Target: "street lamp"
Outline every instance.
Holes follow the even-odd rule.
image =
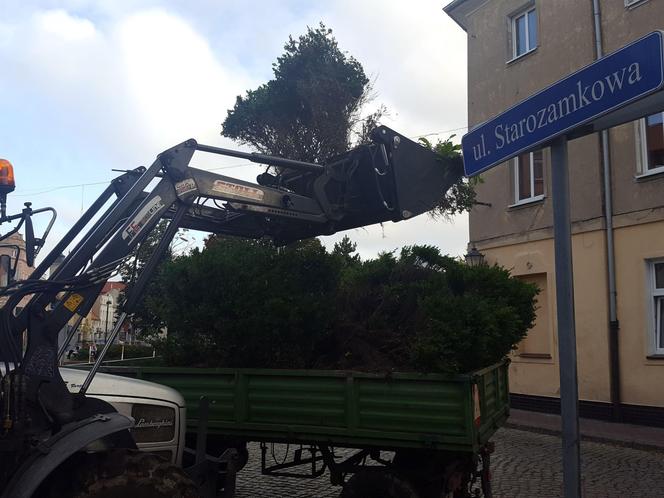
[[[110,299],[105,303],[106,307],[106,316],[105,327],[104,344],[106,344],[107,340],[108,330],[109,312],[109,308],[112,303]]]
[[[483,253],[482,253],[473,245],[469,252],[464,256],[466,264],[473,267],[480,266],[485,264],[485,258]]]

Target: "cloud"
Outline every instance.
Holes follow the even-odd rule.
[[[236,68],[226,68],[219,63],[207,42],[189,25],[181,19],[161,10],[151,10],[132,15],[123,21],[116,30],[129,96],[136,114],[142,121],[143,134],[147,135],[158,151],[191,137],[219,142],[220,124],[227,110],[233,106],[236,95],[255,83]]]
[[[86,207],[104,187],[68,189],[27,197],[23,193],[47,191],[54,186],[98,181],[116,176],[112,168],[125,169],[151,163],[159,152],[191,137],[217,145],[231,146],[230,142],[219,137],[220,122],[237,94],[254,84],[241,69],[225,69],[216,59],[206,40],[196,33],[185,21],[162,10],[140,11],[102,26],[59,9],[34,12],[17,23],[0,25],[0,62],[12,77],[1,84],[4,98],[0,105],[6,118],[0,126],[0,147],[3,156],[10,157],[15,165],[19,189],[9,200],[9,208],[18,211],[25,200],[33,200],[36,207],[54,205],[61,215],[49,240],[49,247],[78,218],[82,197]],[[195,164],[213,166],[236,161],[212,160],[204,156]],[[251,178],[255,178],[256,168],[250,168]]]
[[[434,0],[419,0],[415,6],[407,6],[402,2],[340,0],[329,4],[329,11],[323,14],[333,28],[342,48],[347,50],[361,62],[368,73],[376,77],[375,88],[379,95],[379,100],[385,103],[392,112],[393,127],[404,134],[413,135],[442,131],[466,126],[466,35],[442,10],[442,3]]]
[[[35,12],[28,20],[0,31],[6,45],[0,47],[0,59],[11,67],[14,90],[25,102],[33,102],[36,107],[26,110],[34,115],[32,121],[35,132],[48,136],[59,135],[63,142],[59,150],[93,149],[95,156],[120,161],[119,167],[127,167],[133,162],[151,161],[159,151],[192,137],[218,141],[221,120],[237,94],[254,83],[241,68],[226,69],[218,61],[207,42],[184,20],[161,9],[139,11],[103,25],[96,25],[91,21],[60,9]]]
[[[57,9],[39,13],[36,17],[36,21],[43,32],[57,37],[67,41],[76,41],[87,40],[95,36],[96,32],[95,26],[90,20],[73,16],[61,9]]]

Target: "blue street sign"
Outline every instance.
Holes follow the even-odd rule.
[[[598,131],[591,123],[602,117],[616,113],[615,119],[602,119],[602,127],[613,126],[658,110],[639,110],[640,114],[635,116],[621,111],[628,105],[661,90],[664,85],[664,32],[656,31],[587,66],[528,98],[499,115],[469,131],[462,139],[462,146],[465,172],[466,176],[474,176],[520,154],[586,125],[590,125],[587,132]]]

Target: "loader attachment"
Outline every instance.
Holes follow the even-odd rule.
[[[384,126],[380,126],[372,132],[372,144],[360,146],[327,162],[320,171],[303,174],[283,173],[282,184],[305,196],[313,197],[320,205],[327,219],[326,223],[318,226],[300,227],[289,225],[275,238],[286,240],[329,234],[339,231],[389,221],[397,222],[430,211],[445,194],[463,175],[463,164],[461,158],[451,159],[442,158],[428,149]]]
[[[417,143],[385,127],[380,127],[373,131],[373,139],[380,144],[384,144],[391,159],[394,182],[397,217],[393,217],[391,221],[399,221],[430,211],[445,194],[451,186],[463,176],[463,162],[460,156],[454,159],[441,157]]]

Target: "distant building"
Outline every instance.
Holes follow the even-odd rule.
[[[101,333],[101,322],[97,314],[92,309],[85,318],[84,317],[78,331],[77,341],[77,345],[84,347],[92,343],[96,343]]]
[[[81,329],[85,331],[80,334],[80,341],[84,344],[91,342],[99,345],[104,344],[109,337],[115,325],[121,302],[120,297],[126,286],[126,283],[113,281],[105,284],[103,288],[92,307],[90,312],[81,325]],[[123,325],[116,340],[128,343],[134,343],[136,339],[130,323],[128,319]]]
[[[57,270],[64,261],[66,257],[62,254],[58,255],[55,260],[49,268],[49,276],[52,276]]]
[[[35,268],[27,266],[25,247],[25,242],[21,234],[15,233],[4,240],[0,242],[0,287],[6,287],[10,281],[27,279]],[[6,297],[0,298],[0,303],[5,303]],[[23,303],[30,299],[28,295],[23,301]]]
[[[569,157],[572,234],[580,405],[580,415],[664,426],[664,206],[664,112],[654,109],[646,118],[610,129],[606,142],[599,133],[569,142]],[[653,31],[664,27],[664,2],[652,0],[547,1],[541,0],[454,0],[444,9],[468,34],[468,123],[472,128],[593,61]],[[547,411],[559,408],[559,380],[551,197],[550,152],[545,148],[518,157],[483,174],[476,195],[480,202],[470,213],[470,240],[486,257],[487,261],[511,269],[512,274],[539,286],[537,323],[514,355],[509,372],[513,406]]]

